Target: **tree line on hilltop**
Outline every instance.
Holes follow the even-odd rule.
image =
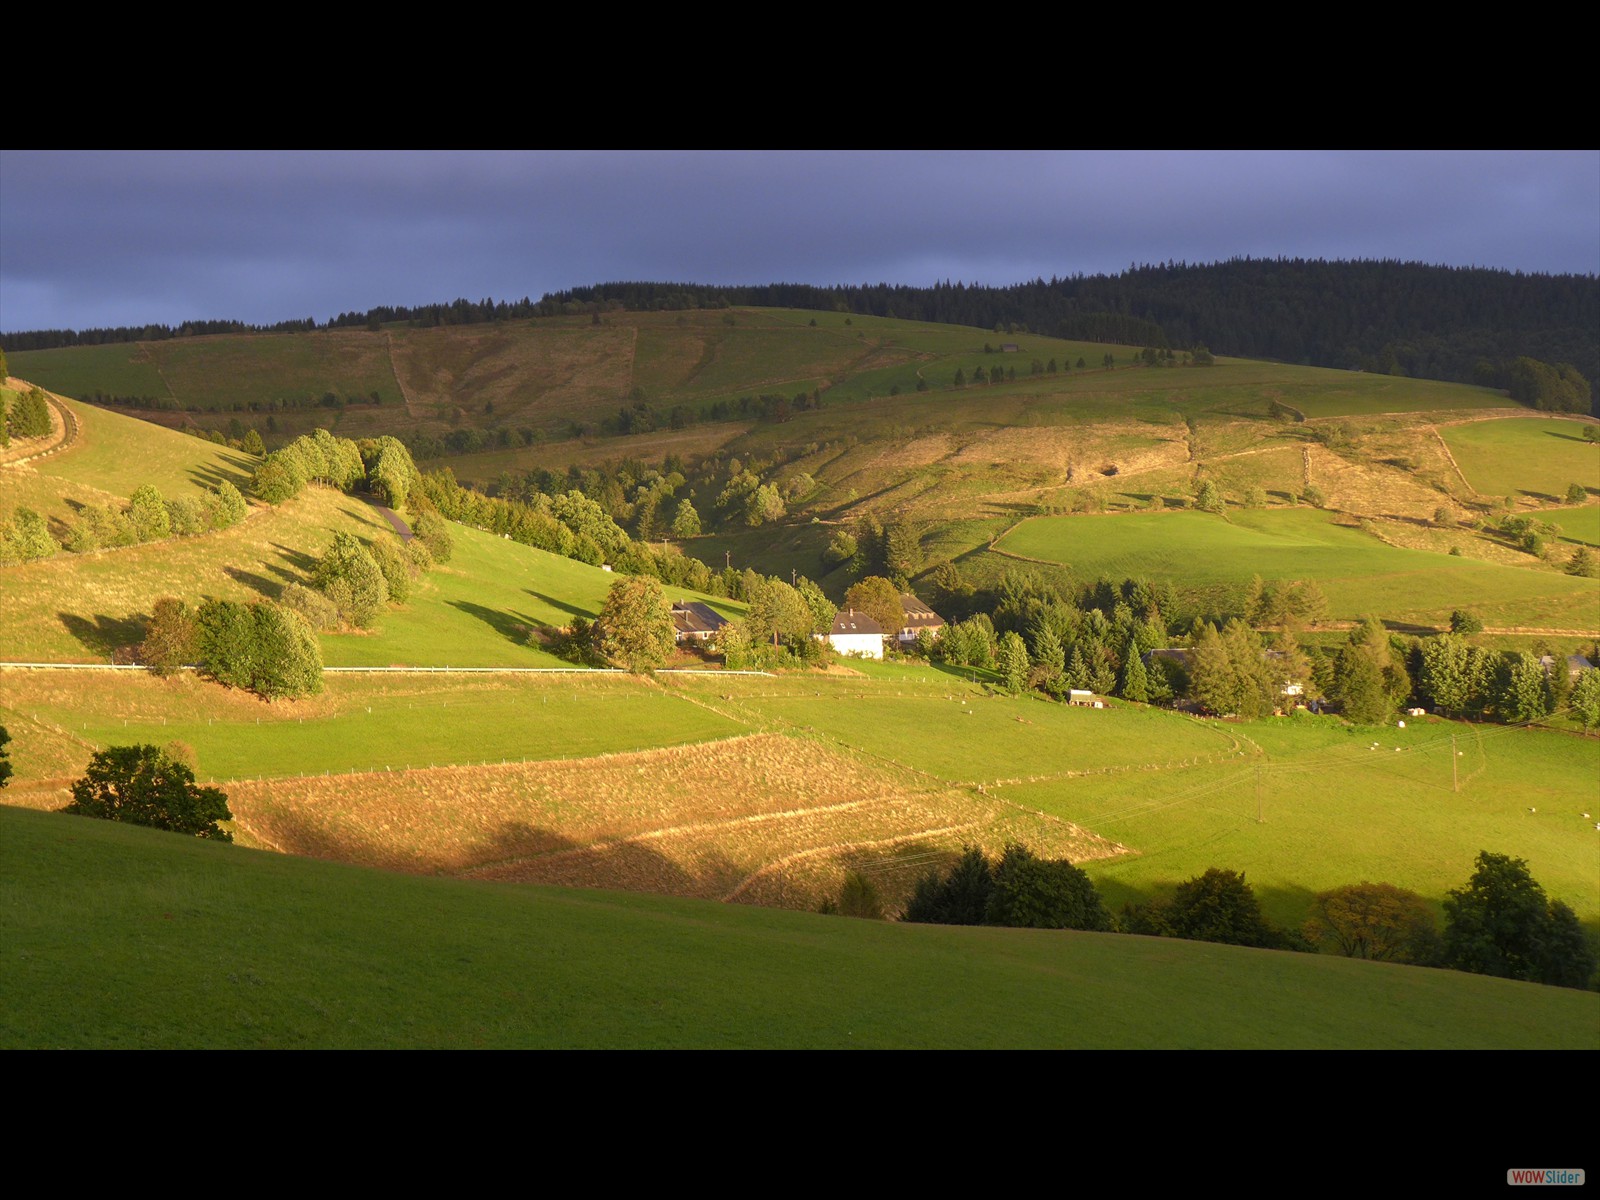
[[[311,318],[255,327],[231,320],[109,329],[20,331],[3,335],[12,350],[169,339],[210,333],[281,332],[360,327],[376,330],[393,321],[428,327],[617,311],[667,311],[731,307],[784,307],[918,320],[1162,349],[1204,346],[1223,354],[1511,388],[1519,385],[1513,365],[1523,357],[1590,380],[1600,377],[1600,281],[1593,276],[1536,274],[1383,260],[1347,261],[1236,258],[1225,262],[1132,265],[1118,275],[1073,275],[998,287],[945,282],[933,286],[776,284],[728,287],[666,282],[613,282],[549,293],[537,301],[456,300],[447,304],[388,306],[341,314],[320,325]]]

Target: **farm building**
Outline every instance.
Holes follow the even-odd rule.
[[[1595,665],[1586,656],[1578,654],[1566,656],[1566,664],[1569,678],[1575,681],[1584,671],[1594,669]],[[1538,659],[1546,677],[1549,678],[1556,665],[1556,659],[1549,655],[1543,655]]]
[[[827,639],[830,645],[837,651],[844,654],[852,654],[879,659],[883,658],[883,647],[884,631],[881,625],[864,614],[849,609],[839,611],[834,621]]]
[[[912,593],[904,593],[899,597],[905,614],[905,623],[898,632],[897,639],[903,646],[916,642],[920,630],[929,629],[934,637],[938,636],[946,624],[944,620]]]
[[[1070,689],[1068,694],[1067,703],[1072,706],[1099,708],[1104,708],[1105,704],[1103,700],[1095,695],[1092,691],[1085,689]]]
[[[705,642],[711,639],[728,622],[703,602],[680,601],[673,604],[671,612],[675,643],[681,644],[687,641]]]

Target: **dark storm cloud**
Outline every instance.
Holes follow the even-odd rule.
[[[0,329],[127,324],[224,317],[260,322],[462,297],[513,298],[618,278],[722,283],[887,281],[923,285],[945,278],[1002,285],[1041,276],[1118,271],[1132,262],[1209,261],[1238,255],[1397,259],[1551,272],[1600,272],[1600,153],[1098,152],[852,153],[146,153],[7,152],[0,156]]]

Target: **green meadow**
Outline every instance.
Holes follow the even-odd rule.
[[[1473,422],[1445,427],[1440,430],[1465,478],[1479,493],[1489,496],[1525,496],[1541,500],[1562,500],[1569,485],[1575,482],[1592,491],[1600,491],[1600,444],[1583,440],[1584,422],[1572,419],[1525,417]]]
[[[201,779],[261,778],[490,762],[565,759],[706,741],[750,732],[745,725],[631,676],[593,673],[529,676],[327,675],[323,695],[292,703],[266,704],[187,675],[163,681],[140,674],[103,674],[0,672],[0,712],[18,740],[42,722],[76,742],[85,763],[93,747],[180,741],[195,749]]]
[[[1472,558],[1390,546],[1351,523],[1321,510],[1297,508],[1230,512],[1226,517],[1189,510],[1168,513],[1034,518],[1024,521],[998,541],[990,567],[998,573],[1007,554],[1061,565],[1077,579],[1143,577],[1172,579],[1185,589],[1201,591],[1246,585],[1256,574],[1265,579],[1315,579],[1326,592],[1332,619],[1350,620],[1372,613],[1397,621],[1439,627],[1456,607],[1478,614],[1487,624],[1582,629],[1594,629],[1600,600],[1600,583],[1545,570],[1507,566]]]
[[[184,839],[149,830],[0,807],[0,919],[9,965],[0,976],[0,1044],[10,1048],[576,1048],[580,1047],[1593,1048],[1600,996],[1447,972],[1159,939],[1021,930],[917,927],[641,895],[416,878]]]

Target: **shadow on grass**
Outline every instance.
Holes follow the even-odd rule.
[[[525,589],[526,594],[553,608],[573,616],[592,617],[596,615],[590,610],[578,607],[566,601],[529,589]]]
[[[103,615],[87,618],[63,612],[57,615],[70,635],[90,652],[110,658],[118,649],[140,643],[144,638],[145,630],[150,618],[148,614],[140,614],[123,618],[115,618]]]
[[[427,825],[412,824],[413,840],[400,851],[371,837],[366,829],[319,805],[316,812],[282,806],[268,814],[240,813],[247,833],[264,835],[287,853],[424,874],[585,888],[601,888],[700,898],[722,898],[749,874],[754,865],[737,865],[719,850],[695,847],[693,870],[637,838],[611,837],[601,830],[579,841],[560,831],[521,820],[506,820],[480,839],[460,846],[456,829],[442,830],[450,850],[433,849]],[[397,773],[386,777],[396,794],[403,796],[413,785],[421,792],[428,786]]]
[[[453,600],[446,602],[451,606],[482,621],[513,643],[520,646],[526,645],[529,634],[534,627],[540,623],[525,615],[496,610],[466,601]]]
[[[1551,429],[1541,430],[1545,435],[1563,440],[1568,440],[1589,445],[1600,445],[1600,442],[1592,441],[1580,435],[1567,433]]]
[[[230,566],[222,568],[229,577],[269,599],[277,599],[283,591],[283,585],[258,574],[251,573],[240,568]],[[284,573],[289,582],[295,578]]]
[[[316,565],[316,560],[308,555],[277,543],[270,543],[273,549],[277,550],[282,559],[308,576],[314,569]]]

